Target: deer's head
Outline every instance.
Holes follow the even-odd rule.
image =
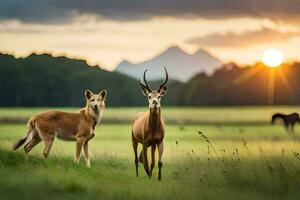
[[[149,70],[145,70],[143,75],[143,79],[145,84],[143,84],[139,79],[139,83],[142,89],[143,94],[147,97],[149,103],[149,107],[152,108],[156,108],[160,107],[160,105],[161,97],[165,95],[167,90],[166,84],[168,81],[168,73],[166,69],[167,68],[163,68],[165,69],[165,74],[166,78],[165,79],[161,84],[158,90],[154,90],[150,89],[150,88],[146,80],[146,72]]]
[[[96,94],[87,89],[85,92],[85,95],[88,108],[91,108],[94,112],[94,113],[98,114],[99,112],[103,111],[103,110],[105,106],[105,100],[107,95],[107,91],[106,90],[102,90],[100,93]]]

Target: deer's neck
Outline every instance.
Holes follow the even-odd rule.
[[[92,121],[92,129],[95,130],[95,128],[99,122],[100,119],[99,114],[100,113],[95,113],[91,107],[87,105],[85,109],[86,114]]]
[[[151,129],[153,132],[157,130],[157,129],[160,125],[161,119],[161,111],[160,107],[156,108],[150,108],[149,119],[149,125]]]

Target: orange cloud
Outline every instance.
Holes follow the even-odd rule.
[[[300,36],[300,32],[283,32],[278,30],[267,28],[262,28],[261,30],[245,32],[243,33],[238,33],[228,32],[223,34],[217,33],[199,37],[195,37],[187,40],[187,43],[197,45],[214,47],[229,48],[233,48],[246,47],[258,45],[275,42],[280,42],[288,40],[294,37]]]

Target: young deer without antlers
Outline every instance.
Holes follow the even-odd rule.
[[[48,156],[55,138],[70,141],[76,141],[76,147],[75,162],[79,165],[81,151],[83,147],[87,167],[90,167],[90,163],[88,147],[89,140],[90,140],[95,136],[94,132],[96,127],[99,123],[105,107],[105,100],[107,95],[107,91],[103,90],[98,94],[94,94],[89,90],[85,90],[86,103],[86,107],[75,113],[71,113],[58,111],[47,111],[33,116],[29,119],[27,127],[27,132],[25,136],[14,144],[13,149],[15,150],[24,144],[25,159],[28,160],[28,155],[32,148],[33,148],[42,141],[46,144],[43,152],[44,158],[48,158]]]
[[[143,163],[145,170],[149,177],[151,177],[153,169],[155,165],[155,154],[156,146],[158,149],[158,165],[159,169],[158,174],[158,180],[161,180],[161,174],[162,162],[161,160],[164,148],[163,143],[165,127],[165,122],[161,115],[161,107],[160,100],[161,102],[161,97],[165,95],[167,90],[166,84],[168,80],[168,73],[165,67],[165,72],[166,76],[165,80],[160,86],[158,90],[151,90],[146,80],[146,74],[147,70],[145,70],[143,77],[145,85],[144,86],[139,79],[139,83],[142,89],[143,94],[148,98],[149,106],[149,111],[147,112],[138,113],[136,117],[133,122],[132,131],[132,143],[135,156],[135,161],[136,175],[138,178],[138,162]],[[152,158],[151,167],[149,171],[149,167],[147,155],[147,150],[151,145],[151,152]],[[138,143],[142,144],[142,150],[138,159],[137,151]]]

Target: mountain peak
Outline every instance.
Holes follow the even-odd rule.
[[[131,66],[132,63],[125,59],[118,64],[120,65],[125,65],[130,64]]]
[[[221,63],[222,62],[208,51],[204,49],[198,49],[193,55],[194,57],[203,59],[203,58],[216,60],[217,61]]]
[[[173,46],[171,46],[164,51],[164,53],[179,53],[177,52],[182,53],[187,53],[184,51],[179,47],[175,45]]]
[[[168,48],[159,55],[158,57],[167,57],[172,56],[170,57],[183,56],[189,56],[189,54],[187,53],[179,47],[177,46],[171,46]]]
[[[207,50],[203,49],[199,49],[193,54],[194,56],[201,55],[207,55],[211,56],[211,55]]]
[[[124,61],[117,66],[117,71],[128,75],[138,79],[140,77],[141,77],[145,69],[147,68],[151,69],[151,73],[147,76],[149,80],[156,80],[161,79],[162,73],[163,75],[162,66],[167,66],[169,74],[172,79],[179,80],[184,82],[187,81],[197,73],[201,72],[205,72],[210,74],[218,68],[222,63],[216,58],[203,49],[199,49],[196,53],[192,55],[186,52],[177,46],[170,46],[164,51],[160,54],[150,59],[140,63],[133,64],[129,64]]]
[[[168,51],[177,50],[181,50],[182,52],[182,50],[179,46],[175,45],[173,45],[169,47],[165,50]]]

